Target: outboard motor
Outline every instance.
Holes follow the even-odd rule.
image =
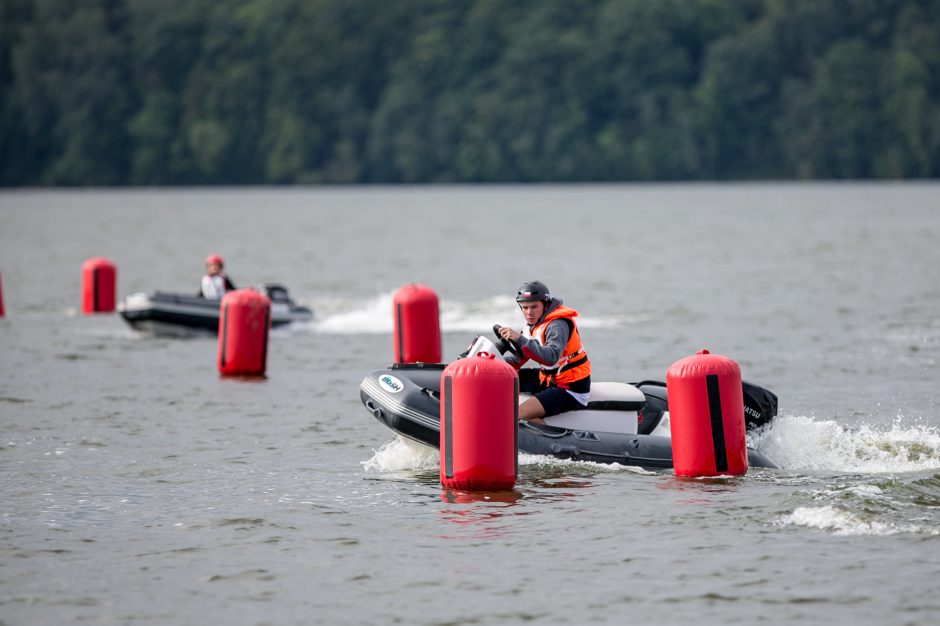
[[[280,302],[289,303],[290,301],[287,288],[279,284],[269,283],[264,285],[265,293],[272,302]]]
[[[778,408],[778,398],[774,393],[762,387],[742,381],[744,396],[744,410],[746,426],[748,430],[762,427],[768,424],[776,417]]]

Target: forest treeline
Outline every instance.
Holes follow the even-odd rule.
[[[2,0],[0,12],[0,185],[129,185],[600,181],[853,178],[923,178],[940,176],[940,0]]]

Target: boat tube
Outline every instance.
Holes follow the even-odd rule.
[[[126,296],[117,308],[122,318],[135,329],[162,335],[187,335],[203,333],[217,333],[220,315],[220,301],[187,294],[156,291],[150,294],[136,293]],[[267,295],[271,302],[271,326],[276,327],[296,322],[306,322],[313,319],[313,312],[307,307],[298,305],[290,298],[287,290],[283,285],[273,284],[264,284],[260,290]]]
[[[646,380],[630,384],[621,382],[592,382],[590,401],[585,409],[544,418],[545,424],[518,423],[518,445],[520,451],[531,454],[547,455],[559,458],[637,466],[649,469],[672,468],[667,389],[663,381]],[[367,375],[360,385],[360,398],[365,407],[375,418],[400,435],[435,448],[439,447],[440,417],[440,382],[445,363],[416,363],[412,364],[394,364]],[[746,427],[750,430],[769,424],[777,414],[777,397],[765,388],[744,381],[743,386]],[[759,451],[748,448],[749,467],[776,468],[773,462]],[[477,338],[467,354],[496,350],[501,353],[505,350],[483,338]],[[520,404],[530,396],[520,393]]]

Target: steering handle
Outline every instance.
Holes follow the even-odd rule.
[[[523,357],[520,347],[516,341],[502,338],[499,331],[502,327],[497,324],[493,326],[493,331],[496,337],[496,341],[495,344],[502,353],[509,352],[516,357],[522,359]]]

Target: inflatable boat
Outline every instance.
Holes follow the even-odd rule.
[[[672,468],[672,459],[667,390],[664,382],[648,380],[634,383],[614,382],[592,382],[589,403],[585,409],[545,418],[545,424],[518,423],[518,448],[523,452],[560,458],[635,466],[653,470]],[[367,375],[360,385],[360,398],[365,407],[376,419],[401,436],[437,448],[440,435],[440,379],[446,364],[417,363],[413,364],[394,364]],[[745,420],[748,431],[765,426],[777,416],[777,396],[765,388],[744,381],[743,385]],[[506,348],[478,337],[466,354],[504,352]],[[758,451],[748,448],[749,467],[775,468],[774,462]],[[530,396],[520,393],[520,403]]]
[[[135,329],[162,335],[186,335],[202,333],[217,333],[220,315],[220,301],[192,295],[157,291],[150,294],[136,293],[128,295],[117,307],[122,318]],[[264,284],[260,290],[267,295],[271,302],[271,326],[276,327],[296,322],[306,322],[313,319],[313,312],[308,308],[297,304],[290,298],[286,288],[278,284]]]

